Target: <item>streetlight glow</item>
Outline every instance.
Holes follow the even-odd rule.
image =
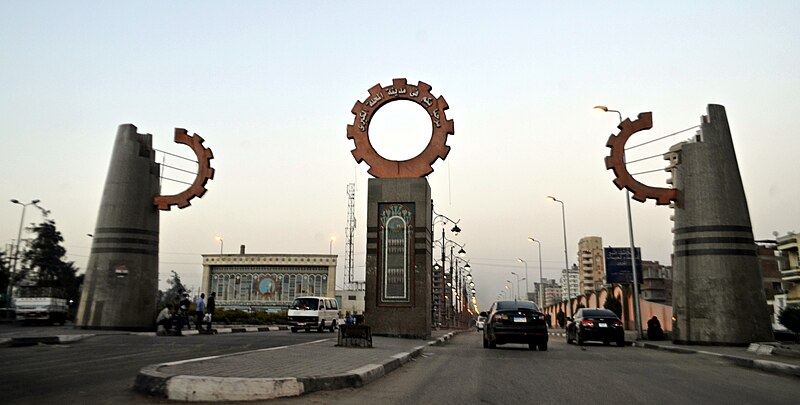
[[[539,259],[540,284],[539,295],[540,303],[540,307],[544,308],[544,298],[542,270],[541,244],[541,242],[532,237],[528,237],[529,241],[538,245]]]

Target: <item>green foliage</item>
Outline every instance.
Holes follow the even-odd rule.
[[[170,287],[166,292],[159,291],[159,299],[158,303],[159,308],[165,307],[167,303],[177,303],[182,292],[191,293],[191,291],[185,287],[181,281],[180,277],[173,269],[171,272],[171,277],[167,281],[167,283]]]
[[[19,273],[15,274],[14,280],[15,284],[23,280],[34,286],[55,288],[63,291],[67,299],[78,302],[80,298],[80,287],[83,281],[83,275],[77,276],[78,268],[71,262],[67,262],[63,260],[67,250],[61,245],[63,238],[61,234],[57,229],[54,220],[47,220],[29,229],[36,235],[32,241],[28,242],[27,247],[21,258],[22,266]]]
[[[788,306],[781,311],[778,319],[781,324],[793,332],[800,337],[800,306]]]
[[[621,320],[622,317],[622,309],[623,309],[621,301],[611,294],[608,294],[604,304],[604,308],[608,309],[615,313]]]
[[[286,324],[287,320],[286,312],[276,313],[262,312],[264,311],[247,312],[240,310],[229,310],[217,309],[214,313],[212,318],[215,323],[234,324],[260,325],[281,324]]]

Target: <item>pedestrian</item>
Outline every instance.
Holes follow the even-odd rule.
[[[206,306],[206,317],[207,331],[211,332],[212,326],[212,320],[215,309],[215,302],[216,292],[212,291],[209,295]]]
[[[660,322],[656,316],[653,316],[647,323],[648,328],[647,333],[648,340],[662,340],[664,335],[661,327]]]
[[[159,313],[156,320],[157,326],[157,335],[162,336],[170,334],[173,324],[173,319],[172,321],[174,305],[168,303]]]
[[[202,327],[202,324],[204,320],[205,306],[205,294],[201,293],[196,305],[196,314],[195,325],[197,330],[200,331]]]
[[[347,325],[351,325],[355,324],[355,319],[352,314],[348,311],[346,313],[345,324]]]
[[[191,301],[187,292],[183,292],[180,299],[179,308],[179,320],[180,326],[178,330],[179,334],[181,334],[180,330],[184,325],[188,328],[190,324],[189,319],[189,310],[191,306]]]

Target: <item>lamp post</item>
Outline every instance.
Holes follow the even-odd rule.
[[[521,258],[517,258],[517,262],[524,263],[525,267],[525,273],[526,287],[525,292],[526,290],[526,300],[529,299],[529,284],[527,280],[528,280],[528,270],[527,261]]]
[[[510,290],[509,288],[509,293],[516,302],[516,295],[515,297],[513,290],[514,292],[514,284],[511,280],[507,280],[507,284],[508,282],[511,286]]]
[[[36,206],[41,201],[37,199],[32,200],[30,203],[23,203],[15,199],[11,199],[11,203],[22,205],[23,209],[22,210],[15,250],[14,257],[11,268],[9,272],[9,283],[7,291],[7,307],[10,307],[13,300],[13,276],[16,271],[18,260],[19,250],[21,238],[21,234],[24,222],[25,212],[28,205],[32,205]]]
[[[520,276],[515,272],[511,272],[511,274],[515,276],[517,281],[516,286],[516,293],[515,300],[519,299],[520,295]]]
[[[336,238],[334,237],[336,236],[331,236],[329,246],[329,255],[332,255],[332,246]]]
[[[439,293],[439,298],[436,297],[436,292],[431,293],[433,294],[432,300],[438,303],[433,311],[432,317],[437,329],[441,323],[442,311],[444,310],[445,319],[449,328],[451,326],[450,309],[452,302],[453,263],[452,246],[455,242],[446,238],[445,231],[445,225],[448,221],[454,224],[451,230],[452,235],[457,237],[461,230],[457,225],[460,220],[454,221],[445,215],[434,212],[434,218],[431,224],[442,223],[442,229],[441,240],[435,240],[434,243],[439,242],[441,250],[441,273],[435,272],[431,272],[431,281],[432,285],[437,284],[434,276],[438,277],[441,281],[442,289]],[[446,250],[448,241],[451,243],[450,258],[450,269],[448,273],[446,263]]]
[[[634,305],[635,319],[637,331],[637,339],[642,339],[642,328],[638,286],[638,278],[636,266],[635,247],[632,223],[632,218],[630,202],[630,192],[626,187],[626,201],[628,225],[630,247],[631,265],[633,277]],[[593,108],[606,112],[618,112],[620,123],[622,122],[622,117],[620,112],[616,110],[611,110],[604,106],[596,106]],[[623,149],[623,162],[626,162],[625,154]]]
[[[224,254],[223,253],[223,238],[220,236],[215,236],[215,239],[219,241],[220,243],[220,255]]]
[[[538,245],[538,250],[540,281],[539,295],[540,301],[540,307],[544,308],[544,297],[543,286],[542,267],[541,246],[541,242],[532,237],[529,237],[528,240]]]
[[[568,263],[567,244],[567,238],[565,220],[565,205],[563,201],[559,200],[553,196],[546,196],[549,200],[560,203],[562,210],[562,222],[564,242],[565,265],[567,288],[567,292],[568,312],[567,316],[571,316],[573,311],[572,312],[571,297],[571,284],[569,267]]]

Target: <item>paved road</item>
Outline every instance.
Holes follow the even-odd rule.
[[[524,345],[506,345],[493,349],[483,349],[478,333],[459,334],[446,345],[428,348],[422,357],[381,379],[361,388],[320,392],[295,398],[275,400],[263,403],[276,404],[429,404],[463,403],[467,404],[594,403],[657,404],[695,403],[712,404],[796,404],[800,395],[800,383],[796,378],[777,376],[747,369],[714,363],[708,359],[688,354],[678,354],[648,349],[587,344],[584,348],[566,344],[562,339],[552,338],[547,352],[530,351]]]
[[[129,404],[154,403],[158,401],[143,396],[133,390],[134,379],[141,368],[151,364],[300,343],[335,336],[327,333],[293,333],[283,331],[270,332],[173,337],[122,335],[100,335],[71,344],[0,348],[0,404],[56,404],[60,403],[89,404]]]

